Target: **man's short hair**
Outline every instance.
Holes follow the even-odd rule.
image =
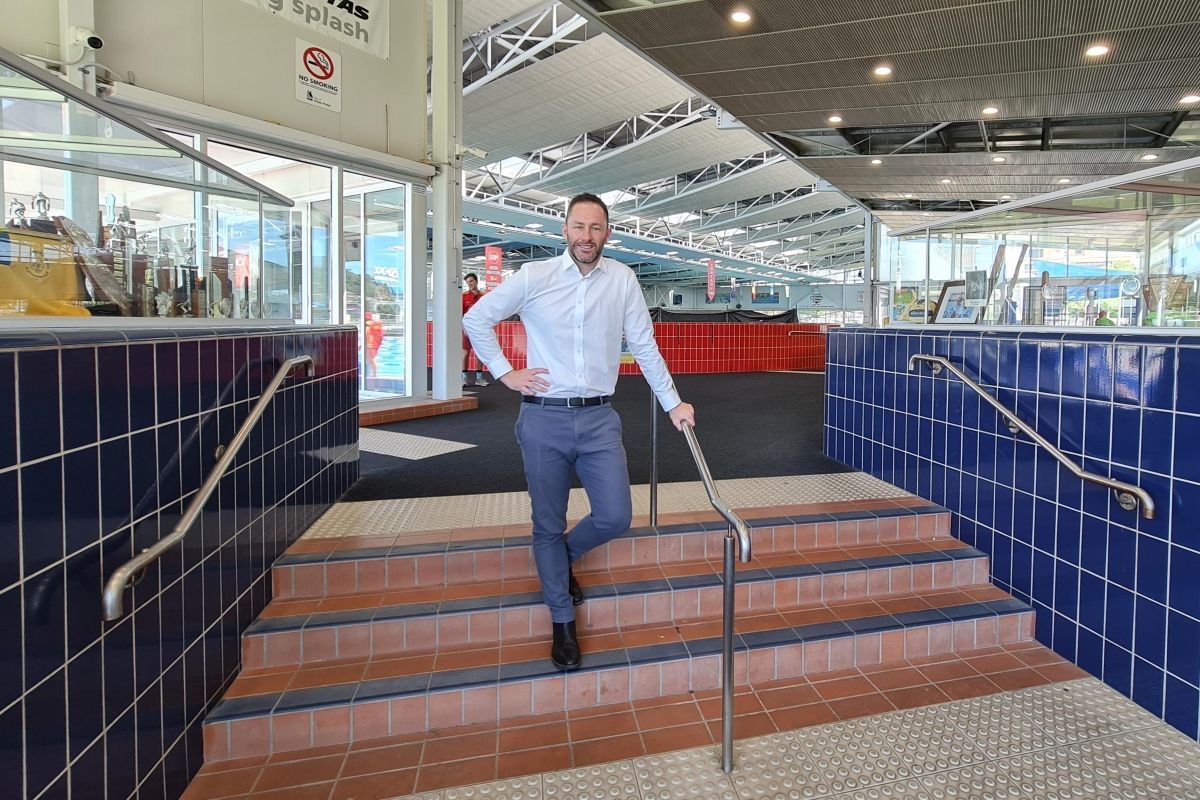
[[[568,218],[571,211],[577,204],[584,203],[592,203],[601,207],[604,213],[607,224],[609,220],[609,211],[605,202],[597,195],[590,193],[582,193],[573,197],[569,202],[567,213]]]
[[[464,282],[469,279],[474,278],[478,282],[478,277],[475,273],[471,272],[466,274],[463,278]]]

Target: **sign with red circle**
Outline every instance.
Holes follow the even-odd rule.
[[[307,71],[316,79],[322,81],[327,81],[333,77],[335,70],[333,59],[327,52],[319,47],[313,46],[307,48],[303,54],[303,64]]]

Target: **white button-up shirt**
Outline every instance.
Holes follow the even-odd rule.
[[[682,402],[655,342],[651,320],[635,274],[626,265],[605,257],[584,277],[569,254],[551,260],[529,263],[475,303],[462,322],[477,355],[497,379],[514,369],[499,346],[493,326],[515,314],[520,314],[528,340],[528,368],[545,367],[550,389],[540,396],[561,398],[610,395],[614,392],[620,363],[622,335],[664,410],[670,410]]]

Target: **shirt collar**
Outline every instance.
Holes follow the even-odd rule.
[[[568,252],[564,252],[561,257],[561,270],[566,271],[572,268],[578,268]],[[603,255],[599,260],[595,268],[602,273],[607,273],[610,259]]]

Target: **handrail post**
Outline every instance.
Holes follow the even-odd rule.
[[[652,390],[650,394],[651,420],[650,485],[649,490],[649,522],[652,527],[657,526],[657,514],[658,466],[658,438],[657,434],[658,424],[657,398]]]
[[[722,769],[727,775],[733,771],[733,739],[734,659],[733,646],[735,599],[735,541],[733,525],[729,525],[724,542],[724,561],[723,594],[724,615],[723,624],[722,697]]]

